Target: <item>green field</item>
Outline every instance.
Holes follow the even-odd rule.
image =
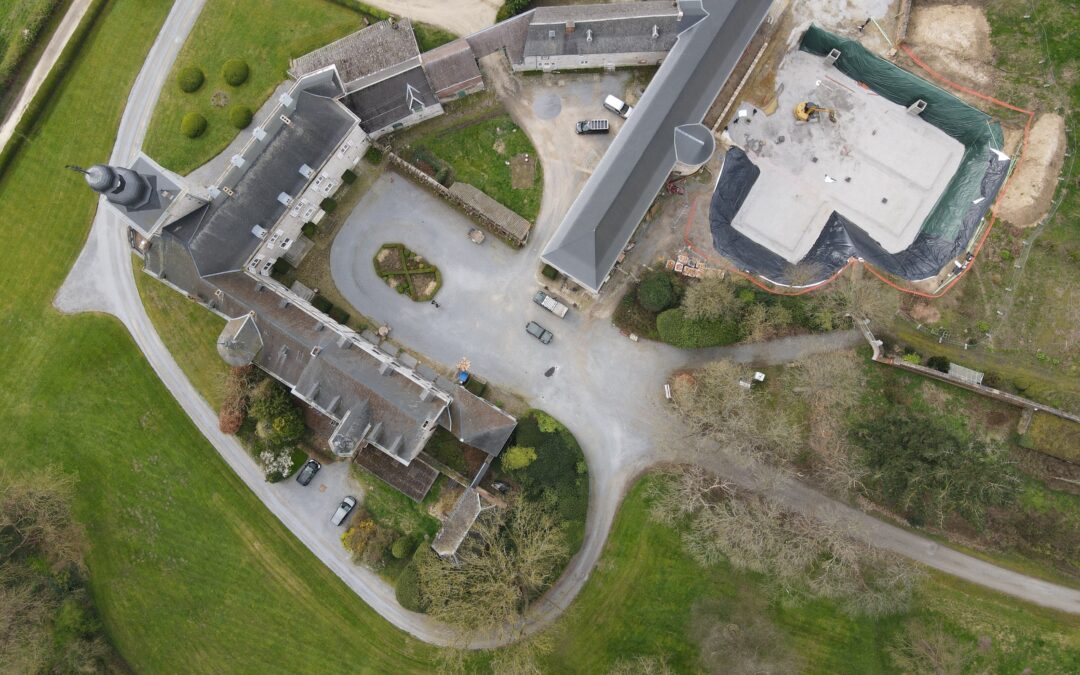
[[[311,653],[319,653],[320,665],[330,671],[431,671],[434,651],[391,627],[364,604],[277,521],[234,475],[175,404],[118,321],[101,316],[64,317],[51,308],[51,300],[83,244],[97,201],[78,176],[57,168],[66,162],[88,164],[108,157],[130,85],[171,3],[164,0],[116,1],[106,9],[33,134],[0,180],[0,199],[6,215],[0,222],[10,256],[0,272],[3,288],[0,350],[0,421],[4,449],[0,461],[9,469],[23,464],[54,463],[79,477],[76,515],[86,525],[91,546],[88,561],[94,598],[116,647],[137,672],[302,671],[311,667]]]
[[[54,16],[62,14],[68,3],[60,0],[19,0],[0,6],[0,100],[6,99],[10,86],[19,84],[15,78],[18,70],[26,63],[32,67],[33,62],[27,59],[34,53],[39,43],[48,41],[51,31],[55,27]]]
[[[710,616],[725,620],[743,621],[749,612],[766,612],[784,637],[775,648],[791,647],[805,672],[844,673],[896,672],[887,651],[908,620],[930,624],[941,621],[947,633],[973,645],[980,637],[989,638],[989,649],[977,655],[973,671],[1018,672],[1029,666],[1036,672],[1074,673],[1080,666],[1080,620],[1031,606],[933,573],[920,588],[917,608],[903,615],[877,619],[849,617],[824,600],[794,607],[765,602],[764,580],[756,575],[735,571],[723,564],[704,570],[681,550],[680,532],[649,519],[646,478],[632,489],[623,504],[601,560],[586,587],[554,631],[555,652],[547,658],[546,672],[608,672],[615,662],[642,656],[663,659],[674,673],[698,669],[698,646],[692,638]]]
[[[208,0],[163,89],[148,131],[143,150],[166,167],[184,175],[219,154],[239,131],[228,122],[228,109],[233,105],[246,105],[254,112],[285,78],[290,59],[303,54],[362,27],[364,18],[354,11],[325,0]],[[221,78],[222,63],[231,58],[243,58],[250,67],[250,78],[239,87],[230,87]],[[205,73],[206,81],[196,93],[185,93],[176,85],[175,74],[178,68],[196,64]],[[209,122],[206,132],[198,139],[190,139],[180,134],[180,119],[190,111],[201,112]],[[224,92],[230,101],[226,107],[216,107],[210,100],[216,92]]]

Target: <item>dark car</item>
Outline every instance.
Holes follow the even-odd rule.
[[[609,120],[601,119],[596,120],[586,120],[578,121],[575,126],[575,130],[577,134],[607,134],[610,130]]]
[[[534,321],[530,321],[526,326],[526,330],[528,334],[536,338],[543,344],[549,344],[553,338],[553,334]]]
[[[313,459],[309,459],[302,467],[298,473],[296,479],[301,485],[305,486],[309,485],[315,475],[321,468],[321,464],[317,461]]]

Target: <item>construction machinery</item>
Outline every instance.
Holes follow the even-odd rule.
[[[836,123],[836,110],[822,107],[810,101],[805,101],[797,104],[794,110],[794,114],[796,119],[801,122],[806,122],[817,118],[819,114],[826,113],[830,121]]]

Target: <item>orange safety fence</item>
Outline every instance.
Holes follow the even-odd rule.
[[[990,221],[976,245],[971,261],[950,281],[934,294],[900,286],[879,273],[874,267],[855,258],[849,259],[848,263],[827,279],[813,286],[790,291],[782,291],[763,283],[755,276],[738,269],[734,270],[755,285],[768,292],[779,295],[797,296],[817,290],[832,282],[854,264],[859,263],[883,282],[899,291],[920,297],[932,299],[940,297],[950,290],[974,265],[985,242],[996,223],[998,207],[1010,184],[1022,165],[1027,150],[1030,131],[1035,115],[1034,111],[1021,108],[969,88],[954,82],[932,69],[915,54],[906,44],[899,46],[911,60],[935,79],[956,90],[1013,111],[1022,113],[1028,116],[1025,126],[1020,154],[1012,171],[1000,190],[990,210]],[[696,199],[692,202],[684,230],[684,242],[692,252],[709,260],[715,260],[711,255],[697,248],[690,236],[690,230],[696,208]]]

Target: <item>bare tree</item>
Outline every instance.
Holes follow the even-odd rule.
[[[683,297],[681,305],[687,318],[693,320],[705,320],[718,318],[726,314],[738,311],[739,303],[733,285],[724,279],[717,277],[710,277],[699,280],[688,287]]]
[[[714,620],[701,640],[701,661],[707,672],[726,675],[769,675],[795,672],[799,670],[797,661],[788,647],[784,636],[768,618],[763,607],[754,607],[752,611],[739,611],[728,621]]]
[[[883,326],[891,323],[899,309],[900,295],[898,291],[882,282],[872,275],[858,268],[854,268],[831,283],[822,291],[812,296],[812,300],[821,307],[841,315],[847,315],[857,320],[861,319],[868,320],[874,325]]]
[[[804,286],[820,280],[824,275],[824,268],[817,262],[804,260],[788,266],[785,275],[788,283],[793,286]]]
[[[717,502],[725,496],[735,494],[733,485],[697,466],[689,466],[665,472],[650,484],[647,494],[651,504],[651,514],[654,519],[666,525],[677,525],[684,516],[692,514]]]
[[[75,480],[53,466],[19,476],[0,475],[0,535],[7,542],[6,557],[17,558],[31,551],[42,553],[53,570],[72,564],[81,565],[85,542],[84,533],[72,517]]]
[[[889,648],[889,652],[896,667],[902,672],[921,673],[932,673],[936,675],[958,675],[967,672],[975,656],[974,645],[964,643],[946,632],[940,621],[933,625],[928,626],[915,619],[907,623],[905,631],[894,645]]]
[[[434,556],[422,558],[419,565],[420,588],[432,616],[465,631],[489,628],[516,635],[531,600],[552,581],[555,572],[567,555],[566,545],[562,530],[549,513],[537,504],[519,500],[509,509],[492,509],[484,512],[459,550],[455,560],[443,560]]]

